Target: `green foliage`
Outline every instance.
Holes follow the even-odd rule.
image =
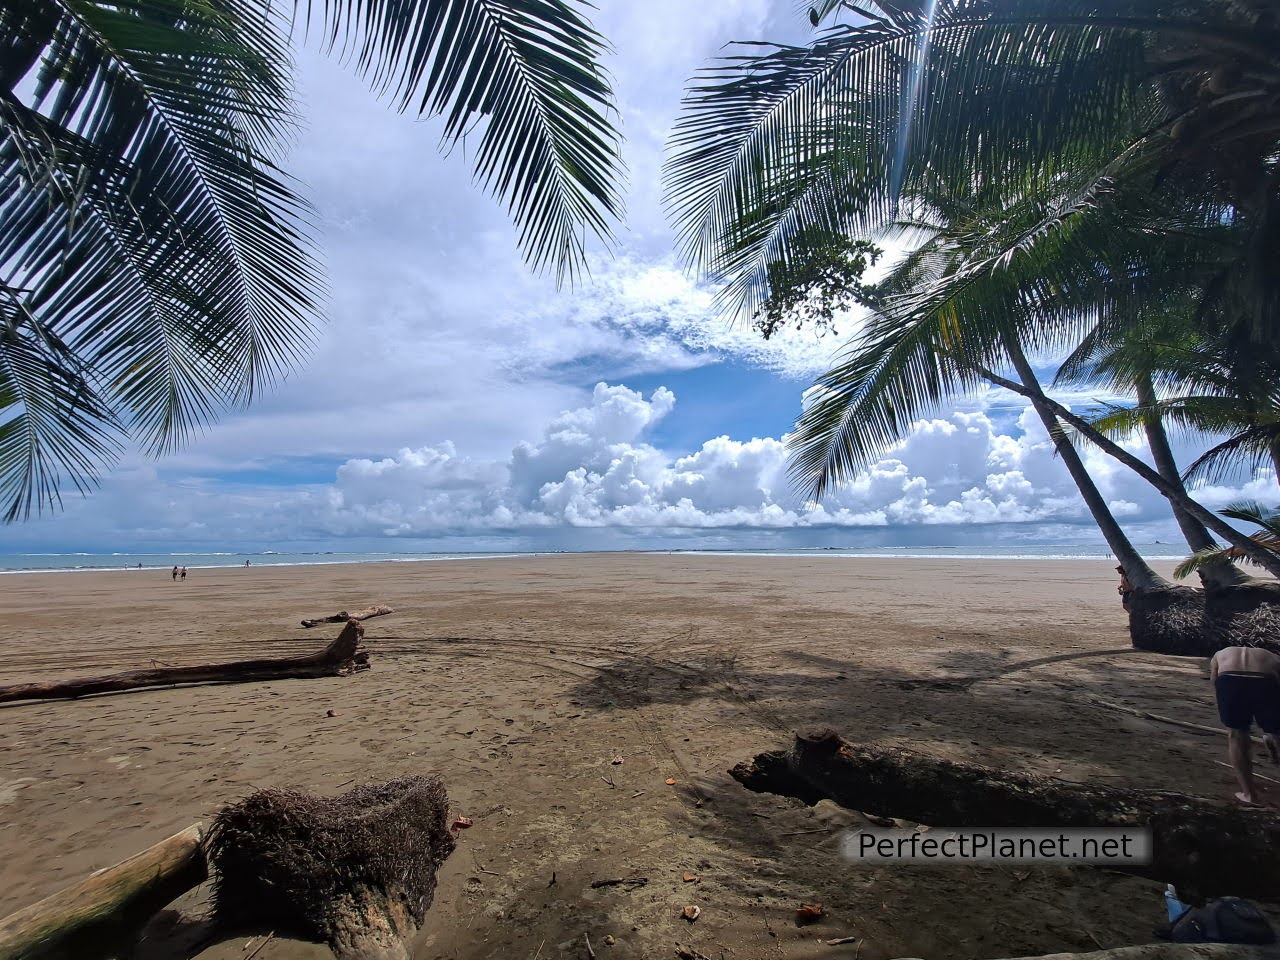
[[[1255,501],[1241,501],[1232,504],[1219,512],[1226,518],[1250,523],[1261,528],[1249,536],[1249,540],[1280,561],[1280,508],[1267,508]],[[1197,552],[1175,567],[1174,576],[1179,579],[1183,579],[1209,565],[1230,561],[1257,562],[1237,546],[1225,547],[1211,547]]]
[[[225,405],[242,403],[295,361],[308,342],[322,281],[306,237],[309,211],[271,156],[293,122],[286,73],[285,25],[252,2],[164,0],[2,0],[0,33],[6,52],[0,74],[0,497],[9,521],[57,500],[60,477],[84,490],[130,434],[155,453],[167,449]]]
[[[169,450],[228,408],[241,406],[299,362],[309,345],[324,296],[324,279],[313,249],[310,207],[278,164],[296,124],[289,82],[291,30],[301,25],[324,49],[338,53],[399,109],[444,118],[443,146],[475,135],[475,176],[510,212],[527,261],[564,279],[576,276],[585,266],[584,229],[608,241],[611,220],[621,214],[619,139],[609,121],[613,97],[599,62],[604,43],[584,17],[582,0],[318,0],[296,6],[297,25],[274,0],[0,0],[0,335],[0,507],[8,521],[57,504],[65,483],[85,491],[130,439],[154,454]]]
[[[875,300],[874,287],[865,284],[862,279],[867,269],[875,264],[884,251],[868,241],[850,241],[833,233],[807,239],[804,258],[795,261],[770,264],[768,270],[769,295],[753,315],[754,326],[767,341],[780,327],[793,326],[798,330],[808,323],[821,332],[839,336],[834,326],[835,317],[858,306],[871,307]]]
[[[1189,304],[1188,309],[1125,328],[1094,331],[1064,365],[1059,379],[1081,382],[1105,382],[1123,389],[1144,375],[1163,388],[1165,395],[1143,405],[1110,407],[1092,424],[1108,435],[1125,435],[1153,420],[1194,435],[1226,437],[1197,458],[1186,470],[1186,479],[1218,479],[1235,468],[1255,469],[1266,464],[1280,467],[1280,344],[1234,344],[1228,339],[1199,332]]]
[[[859,23],[829,25],[806,46],[743,44],[693,79],[674,137],[665,184],[684,254],[724,287],[719,303],[728,313],[754,315],[772,295],[772,281],[809,259],[811,233],[870,237],[897,228],[923,241],[881,289],[881,306],[843,360],[822,379],[795,435],[794,475],[814,494],[850,477],[922,414],[1009,360],[1004,345],[1069,350],[1096,329],[1103,339],[1149,315],[1189,309],[1199,332],[1232,344],[1233,362],[1272,350],[1280,334],[1280,146],[1280,18],[1270,0],[1120,0],[1104,4],[1082,0],[939,0],[931,18],[922,3],[888,0],[858,4],[822,0],[812,7],[812,21],[829,23],[842,9],[859,13]]]

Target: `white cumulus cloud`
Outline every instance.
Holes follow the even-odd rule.
[[[1097,538],[1082,500],[1039,421],[1028,408],[1011,419],[983,411],[960,411],[920,420],[870,467],[814,505],[787,480],[787,437],[711,438],[691,453],[665,450],[651,442],[655,427],[678,410],[676,394],[662,386],[645,395],[624,385],[598,383],[585,403],[550,416],[534,438],[518,441],[504,458],[469,456],[448,441],[398,451],[393,456],[347,459],[327,483],[278,487],[193,480],[167,487],[153,470],[137,470],[110,480],[95,498],[72,504],[66,516],[21,528],[37,543],[73,527],[80,537],[102,543],[116,538],[235,543],[521,537],[530,545],[580,545],[586,531],[612,531],[614,545],[624,546],[640,537],[720,537],[722,546],[751,531],[787,536],[786,543],[801,545],[823,531],[869,531],[941,526],[965,530],[1017,524],[1084,539]],[[1084,449],[1084,459],[1113,512],[1127,523],[1172,533],[1166,503],[1150,486],[1096,451]],[[1274,477],[1262,474],[1245,485],[1208,487],[1199,493],[1206,505],[1218,507],[1243,495],[1275,500]]]

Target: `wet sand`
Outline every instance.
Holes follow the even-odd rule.
[[[741,789],[725,772],[735,763],[788,743],[795,728],[827,723],[852,738],[1058,777],[1228,797],[1232,787],[1222,738],[1133,717],[1095,704],[1091,697],[1213,726],[1217,719],[1201,662],[1135,653],[1129,647],[1111,565],[1101,561],[998,561],[605,554],[423,563],[194,569],[184,584],[160,570],[3,576],[0,587],[10,624],[0,683],[318,650],[339,628],[301,629],[299,619],[383,602],[399,612],[366,623],[373,669],[350,677],[166,689],[0,708],[0,913],[7,913],[149,845],[258,788],[273,786],[337,794],[357,783],[432,772],[444,776],[455,812],[475,819],[445,866],[416,958],[583,957],[587,933],[601,960],[673,956],[676,943],[690,944],[709,958],[854,956],[821,940],[859,936],[859,957],[991,958],[1146,942],[1164,912],[1157,883],[1090,868],[860,867],[841,862],[835,848],[842,812]],[[243,958],[261,941],[246,935],[213,943],[200,956],[209,960]],[[276,938],[256,960],[328,956],[321,948]],[[826,904],[822,923],[796,928],[795,908],[814,900]],[[591,880],[648,876],[645,887],[591,889]],[[685,903],[702,906],[696,924],[679,919]],[[181,902],[199,911],[205,890]]]

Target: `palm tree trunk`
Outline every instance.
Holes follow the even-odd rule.
[[[1204,597],[1200,591],[1174,584],[1153,571],[1133,546],[1114,517],[1065,432],[1057,411],[1061,407],[1045,396],[1032,368],[1015,337],[1005,336],[1004,345],[1021,382],[1013,388],[1029,400],[1047,430],[1100,530],[1134,589],[1125,598],[1131,642],[1135,648],[1174,655],[1209,655],[1216,649],[1213,638],[1204,630]],[[1004,379],[982,371],[994,383]]]
[[[1012,336],[1005,336],[1005,347],[1030,401],[1052,439],[1057,453],[1067,468],[1093,518],[1129,580],[1136,589],[1156,589],[1169,588],[1174,586],[1150,568],[1128,539],[1087,471],[1079,454],[1068,438],[1057,416],[1048,406],[1037,378],[1020,345]]]
[[[1146,411],[1143,417],[1144,430],[1156,469],[1162,477],[1186,497],[1187,493],[1176,464],[1159,411],[1156,407],[1157,397],[1149,374],[1141,374],[1135,381],[1136,396],[1139,404]],[[1217,546],[1207,528],[1192,516],[1176,501],[1170,500],[1170,507],[1188,546],[1194,552]],[[1249,578],[1231,563],[1223,562],[1201,567],[1200,578],[1207,588],[1233,586],[1243,583]]]
[[[1037,394],[1053,414],[1070,425],[1109,455],[1123,463],[1154,486],[1169,500],[1178,504],[1208,528],[1276,577],[1280,579],[1280,559],[1231,526],[1186,494],[1171,485],[1154,469],[1112,441],[1086,421],[1059,403],[1041,394]],[[1034,391],[1020,383],[1006,379],[988,370],[974,369],[991,382],[1032,400]]]
[[[1135,381],[1136,398],[1143,413],[1144,432],[1157,470],[1165,480],[1187,494],[1169,444],[1160,413],[1156,408],[1157,398],[1149,375],[1143,373]],[[1191,516],[1178,503],[1170,501],[1170,506],[1187,544],[1193,552],[1215,546],[1215,542],[1205,527]]]

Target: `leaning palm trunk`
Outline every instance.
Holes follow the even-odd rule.
[[[1144,431],[1157,471],[1184,496],[1188,496],[1170,446],[1161,416],[1157,407],[1157,398],[1149,375],[1144,374],[1135,381],[1136,394],[1139,405],[1147,411],[1143,418]],[[1171,509],[1187,544],[1193,552],[1198,552],[1218,545],[1204,525],[1188,513],[1180,503],[1170,499]],[[1235,586],[1246,583],[1249,578],[1233,564],[1225,562],[1204,565],[1198,572],[1206,589]]]
[[[1045,401],[1054,413],[1110,456],[1127,466],[1150,483],[1170,501],[1179,505],[1208,528],[1222,536],[1228,543],[1240,550],[1241,555],[1263,567],[1280,579],[1280,556],[1273,555],[1208,510],[1184,492],[1180,492],[1169,484],[1158,472],[1099,432],[1086,421],[1047,396]],[[1030,396],[1026,388],[1003,378],[992,380],[1025,396]]]
[[[1138,589],[1167,589],[1175,586],[1151,569],[1135,548],[1115,518],[1057,417],[1045,401],[1040,384],[1020,345],[1013,337],[1005,337],[1005,347],[1022,384],[1026,389],[1025,395],[1035,410],[1055,446],[1055,450],[1070,474],[1094,520],[1131,583]]]
[[[1023,388],[1020,392],[1029,400],[1053,441],[1057,453],[1067,468],[1093,518],[1134,589],[1128,596],[1131,641],[1135,648],[1173,654],[1194,655],[1209,649],[1213,643],[1204,633],[1204,596],[1198,591],[1174,584],[1151,569],[1126,536],[1088,472],[1041,387],[1029,362],[1015,338],[1005,337],[1005,347]]]
[[[1197,570],[1204,587],[1201,633],[1210,645],[1203,649],[1196,643],[1189,652],[1198,654],[1230,644],[1276,646],[1280,641],[1280,593],[1276,584],[1251,577],[1227,559],[1201,565]],[[1147,378],[1136,383],[1138,402],[1152,412],[1143,420],[1146,436],[1157,469],[1162,476],[1186,495],[1160,416],[1155,407],[1155,395]],[[1188,544],[1195,553],[1216,548],[1217,544],[1207,529],[1174,500],[1170,506]],[[1173,620],[1171,634],[1190,638],[1196,633],[1184,624],[1192,609],[1185,604],[1145,614],[1144,619]],[[1147,597],[1138,598],[1139,605],[1149,606]]]
[[[1262,646],[1280,650],[1280,582],[1248,578],[1244,583],[1208,590],[1203,596],[1199,638],[1187,623],[1192,611],[1182,606],[1166,607],[1158,600],[1154,610],[1140,610],[1142,597],[1137,591],[1131,613],[1131,635],[1139,648],[1181,655],[1203,656],[1229,645]],[[1243,558],[1262,566],[1275,576],[1280,577],[1280,556],[1231,527],[1185,494],[1180,495],[1157,473],[1055,401],[1046,400],[1053,411],[1110,455],[1124,463],[1159,489],[1171,502],[1179,504],[1209,528],[1222,534]],[[1140,643],[1134,621],[1139,617],[1164,623],[1170,638],[1150,646],[1145,639]],[[1142,635],[1158,638],[1161,631],[1144,629]],[[1022,392],[1016,384],[1011,389]]]

